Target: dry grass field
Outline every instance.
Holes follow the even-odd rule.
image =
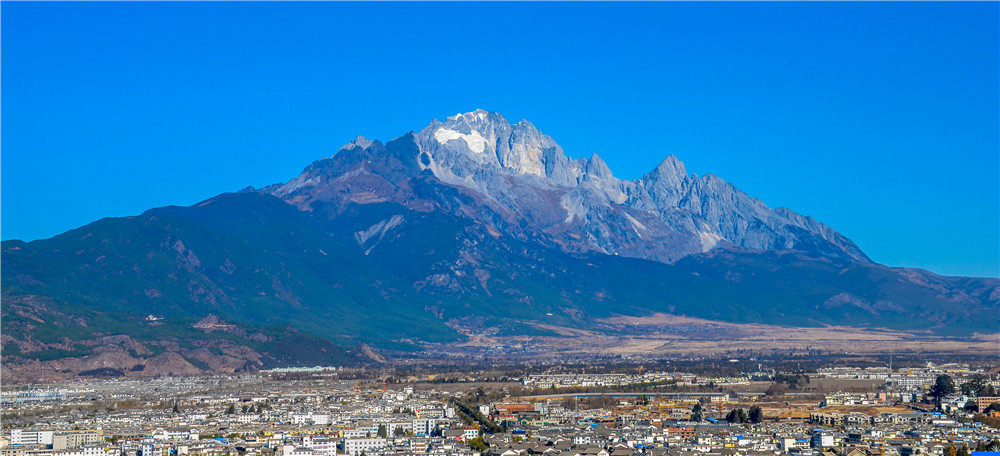
[[[910,333],[892,330],[830,326],[809,328],[779,326],[760,324],[736,324],[663,314],[656,314],[645,317],[619,316],[602,320],[603,329],[585,330],[545,325],[535,326],[560,336],[511,336],[507,337],[478,335],[464,344],[456,345],[454,349],[476,351],[485,347],[505,347],[505,351],[521,350],[541,356],[635,355],[658,356],[676,355],[710,357],[757,355],[799,356],[812,354],[857,356],[879,358],[891,353],[901,356],[911,355],[930,356],[962,355],[987,358],[1000,356],[1000,334],[976,334],[964,339],[945,338],[922,333]]]

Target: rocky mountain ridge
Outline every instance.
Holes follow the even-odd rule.
[[[669,156],[647,175],[632,181],[616,179],[601,158],[569,159],[559,146],[526,121],[511,125],[498,114],[478,111],[438,121],[385,143],[358,137],[332,156],[312,163],[287,183],[215,196],[192,206],[153,208],[138,216],[103,219],[46,240],[2,242],[2,347],[4,378],[116,372],[128,375],[239,371],[271,366],[392,362],[392,356],[420,357],[425,348],[460,343],[476,332],[513,337],[560,336],[550,328],[607,329],[599,322],[607,317],[670,314],[720,321],[795,326],[843,326],[891,329],[950,337],[995,332],[1000,302],[1000,280],[942,276],[922,270],[886,267],[870,261],[854,244],[825,225],[786,209],[771,209],[717,177],[689,175],[677,157]]]
[[[820,222],[785,208],[772,209],[711,173],[701,177],[688,174],[682,162],[671,154],[644,177],[631,181],[618,179],[596,153],[589,159],[570,159],[556,142],[525,120],[512,125],[498,113],[479,110],[446,118],[445,122],[434,121],[418,132],[397,139],[415,144],[388,152],[381,143],[360,137],[344,146],[338,154],[358,157],[347,161],[365,161],[352,169],[338,167],[339,175],[322,174],[321,160],[287,183],[268,187],[265,191],[306,209],[310,205],[303,200],[337,200],[340,194],[324,194],[325,179],[343,182],[364,181],[367,175],[381,175],[392,169],[384,178],[391,184],[403,176],[427,171],[442,182],[458,189],[475,200],[472,205],[457,204],[451,213],[493,226],[507,234],[575,253],[598,252],[672,263],[690,254],[706,252],[718,246],[739,248],[753,251],[804,250],[866,263],[871,260],[851,241]],[[354,202],[392,201],[413,206],[414,195],[391,185],[371,187],[351,197]],[[394,155],[398,162],[386,168],[385,154]],[[429,204],[425,210],[441,210],[440,205]],[[337,154],[327,160],[338,160]]]

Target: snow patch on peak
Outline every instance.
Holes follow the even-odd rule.
[[[459,139],[464,140],[468,148],[475,153],[483,153],[486,148],[487,141],[477,130],[472,130],[470,134],[464,134],[454,130],[441,127],[434,134],[434,138],[438,143],[443,145],[452,140]]]
[[[481,121],[486,119],[489,114],[489,112],[482,109],[478,109],[472,112],[464,113],[458,113],[453,116],[449,116],[445,119],[448,121],[455,121],[461,118],[477,119]]]

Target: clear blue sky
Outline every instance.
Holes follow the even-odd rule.
[[[714,173],[773,207],[785,206],[823,221],[851,238],[875,260],[889,265],[922,267],[946,275],[1000,276],[1000,176],[998,116],[998,3],[510,3],[2,3],[2,239],[46,238],[102,217],[132,215],[163,204],[188,205],[222,192],[288,180],[313,160],[329,155],[357,134],[387,140],[452,114],[481,108],[497,111],[514,121],[526,117],[576,157],[599,153],[620,178],[637,178],[674,153],[697,174]]]

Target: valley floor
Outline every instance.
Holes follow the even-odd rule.
[[[559,336],[497,336],[470,334],[468,342],[451,345],[429,345],[427,352],[430,357],[484,359],[516,359],[555,362],[568,359],[621,358],[640,362],[658,359],[717,359],[730,358],[747,359],[753,357],[787,358],[824,356],[887,363],[894,357],[898,359],[979,359],[996,358],[1000,353],[1000,334],[974,334],[966,338],[941,337],[924,332],[907,332],[894,330],[828,326],[816,327],[789,327],[761,324],[736,324],[663,314],[655,314],[647,317],[620,316],[601,320],[603,328],[590,330],[535,324],[536,328]]]

